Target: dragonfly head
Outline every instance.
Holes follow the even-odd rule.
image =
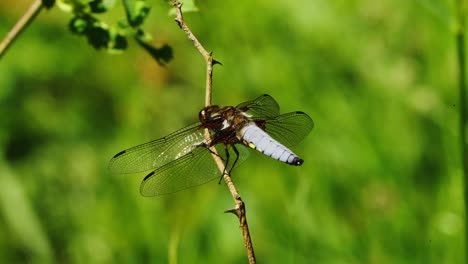
[[[218,115],[219,115],[218,110],[220,109],[219,106],[215,105],[211,105],[211,106],[204,107],[199,113],[199,119],[201,123],[204,123],[209,120]]]

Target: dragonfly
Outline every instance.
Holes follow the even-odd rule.
[[[109,161],[109,169],[112,174],[126,174],[146,172],[150,172],[143,180],[140,186],[140,193],[144,196],[155,196],[177,192],[185,189],[204,184],[219,177],[232,170],[246,160],[249,154],[249,149],[254,149],[272,158],[285,163],[296,166],[302,165],[304,161],[289,148],[299,143],[310,133],[314,126],[314,122],[306,113],[298,111],[280,114],[280,109],[278,104],[270,95],[264,94],[253,100],[241,103],[236,106],[228,106],[222,107],[215,105],[204,107],[199,113],[199,122],[176,131],[164,137],[119,152]],[[224,163],[224,171],[220,172],[212,154],[219,156]],[[217,151],[209,150],[213,146]],[[209,137],[204,134],[207,129]]]

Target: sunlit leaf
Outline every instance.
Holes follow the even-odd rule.
[[[114,53],[120,53],[128,47],[128,42],[126,37],[120,33],[115,32],[111,32],[110,37],[110,41],[108,44],[108,48],[109,52]]]
[[[107,11],[113,7],[115,3],[115,0],[93,0],[88,3],[91,9],[91,12],[96,13],[102,13]]]
[[[60,0],[56,1],[57,6],[62,10],[66,12],[74,12],[76,13],[81,12],[85,12],[88,8],[89,10],[88,2],[90,1],[82,0]]]
[[[152,38],[151,34],[141,29],[138,29],[136,33],[136,35],[139,41],[140,40],[146,42],[148,42],[152,40]]]
[[[148,15],[150,11],[150,7],[147,2],[146,0],[123,0],[124,5],[126,13],[128,23],[133,27],[137,27],[143,23],[145,19]]]
[[[88,29],[90,27],[91,21],[85,17],[79,16],[73,17],[69,24],[69,29],[70,29],[72,33],[80,35],[85,34],[85,33]]]

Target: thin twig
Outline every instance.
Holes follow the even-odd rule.
[[[466,98],[467,94],[466,89],[466,62],[465,47],[466,43],[465,32],[465,8],[463,0],[457,0],[458,18],[458,25],[456,37],[457,56],[459,71],[459,97],[460,103],[459,108],[460,113],[459,126],[462,169],[464,184],[464,194],[465,216],[465,252],[468,252],[468,147],[466,130],[468,125],[467,103]],[[465,257],[465,262],[468,263],[468,254]]]
[[[187,36],[192,42],[202,56],[205,60],[207,66],[206,87],[206,91],[205,106],[211,105],[212,93],[212,82],[213,62],[212,53],[207,51],[202,45],[191,31],[184,21],[181,8],[182,8],[182,3],[173,0],[172,3],[176,10],[176,18],[175,20],[180,28],[185,32]]]
[[[5,37],[0,44],[0,60],[4,54],[14,41],[21,33],[34,19],[39,13],[42,9],[42,0],[35,0],[26,12],[15,25]]]
[[[237,190],[229,174],[225,172],[225,166],[222,160],[217,153],[215,148],[211,146],[210,150],[220,172],[223,173],[223,177],[227,185],[236,204],[236,208],[225,211],[233,213],[238,217],[243,234],[244,242],[247,252],[248,259],[250,264],[256,263],[255,257],[247,222],[245,205],[237,191]],[[198,50],[205,60],[207,66],[206,79],[206,87],[205,106],[210,106],[212,97],[212,84],[213,64],[221,64],[212,58],[212,53],[207,51],[201,44],[185,23],[183,17],[181,9],[182,5],[179,1],[172,0],[172,3],[176,10],[176,18],[175,20],[181,29],[185,32],[187,36]],[[205,136],[209,141],[210,135],[207,129],[205,132]]]
[[[210,52],[208,57],[206,60],[207,68],[206,73],[206,77],[205,102],[205,106],[207,106],[211,105],[212,97],[212,84],[213,64],[213,60],[212,53]]]

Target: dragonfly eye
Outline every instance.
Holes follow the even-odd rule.
[[[202,123],[205,119],[206,121],[207,116],[207,112],[206,109],[202,109],[199,113],[199,119]]]
[[[216,116],[217,116],[220,114],[216,112],[219,110],[219,106],[215,105],[211,105],[211,106],[204,107],[199,113],[199,119],[202,123],[208,121],[206,120],[210,120]]]

